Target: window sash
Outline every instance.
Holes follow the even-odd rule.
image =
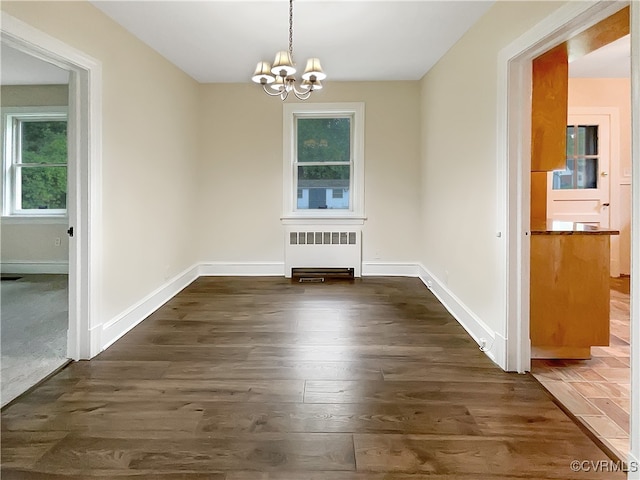
[[[25,122],[49,122],[53,121],[68,122],[66,107],[24,107],[14,109],[8,108],[3,110],[3,167],[4,177],[2,201],[2,215],[9,216],[63,216],[67,214],[67,208],[61,209],[32,209],[22,208],[22,170],[26,168],[64,168],[68,172],[68,163],[23,163],[22,128]]]
[[[298,221],[309,222],[363,222],[366,218],[364,212],[364,173],[365,163],[364,152],[365,106],[363,102],[343,103],[292,103],[283,105],[283,211],[281,219],[285,224],[297,223]],[[297,162],[297,118],[329,118],[350,117],[350,151],[349,162]],[[328,166],[332,164],[349,165],[349,208],[321,209],[298,209],[298,183],[297,170],[298,166]]]
[[[299,171],[299,167],[312,167],[349,166],[348,208],[323,209],[303,208],[298,208],[298,200],[293,203],[293,212],[315,212],[319,214],[329,211],[345,211],[349,212],[353,211],[354,152],[354,135],[355,113],[340,114],[316,112],[308,113],[297,113],[293,115],[293,137],[292,142],[294,151],[293,156],[292,168],[293,172],[293,191],[296,192],[305,187],[300,187]],[[349,144],[349,161],[300,161],[298,149],[298,120],[303,119],[339,119],[346,118],[350,119]]]

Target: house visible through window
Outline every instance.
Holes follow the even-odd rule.
[[[3,186],[4,190],[2,210],[3,215],[65,215],[67,207],[67,119],[66,108],[30,109],[3,110],[4,129],[3,146]]]
[[[363,187],[364,157],[363,153],[364,109],[362,104],[294,104],[285,106],[285,203],[285,216],[313,218],[314,217],[350,217],[362,215],[363,205]],[[297,192],[294,198],[293,192]]]

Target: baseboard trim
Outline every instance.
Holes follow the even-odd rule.
[[[235,263],[229,262],[204,262],[199,265],[199,276],[284,276],[284,262],[239,262]]]
[[[69,270],[69,266],[68,262],[2,262],[0,265],[0,269],[1,273],[12,274],[68,274]]]
[[[147,296],[142,300],[111,320],[102,325],[102,331],[100,335],[101,351],[107,348],[163,305],[191,283],[199,277],[199,270],[198,265],[194,265],[176,276]]]
[[[366,262],[362,261],[362,276],[395,276],[418,277],[418,268],[417,263],[401,263],[379,262]]]
[[[284,276],[284,263],[276,262],[246,263],[216,262],[205,262],[193,266],[180,274],[127,310],[102,326],[101,330],[92,335],[92,345],[97,341],[100,346],[98,352],[107,348],[200,276]],[[478,344],[482,343],[481,339],[486,339],[486,355],[505,370],[506,348],[506,339],[490,328],[478,317],[439,280],[422,265],[417,263],[362,262],[362,276],[397,276],[418,277],[425,284],[452,315]]]
[[[417,264],[418,276],[427,287],[438,299],[474,340],[481,347],[484,338],[485,347],[484,352],[490,359],[504,370],[506,369],[505,360],[506,344],[506,340],[503,336],[496,333],[478,317],[435,276],[422,265]]]

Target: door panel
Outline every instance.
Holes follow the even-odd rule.
[[[568,118],[567,137],[567,164],[565,170],[548,172],[547,215],[549,219],[588,223],[608,229],[610,225],[609,211],[610,197],[609,167],[610,159],[610,120],[608,115],[599,114],[589,115],[574,115],[570,114]]]

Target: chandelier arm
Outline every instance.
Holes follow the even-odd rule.
[[[268,91],[267,86],[265,83],[263,86],[263,90],[267,95],[272,96],[280,96],[281,94],[281,92],[276,92],[272,93]]]
[[[299,90],[296,86],[295,83],[292,83],[292,87],[295,92],[300,95],[303,95],[310,94],[313,90],[314,92],[313,85],[309,85],[308,87],[301,87]]]
[[[293,91],[296,97],[301,100],[305,100],[309,98],[311,96],[312,90],[310,90],[305,93],[299,92],[295,89]]]

